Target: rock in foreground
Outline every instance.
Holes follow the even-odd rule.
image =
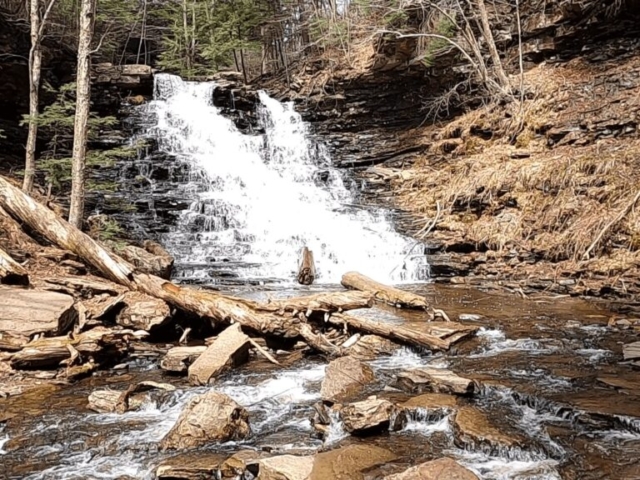
[[[345,356],[332,361],[327,367],[325,377],[322,382],[321,389],[321,398],[326,401],[337,402],[348,400],[352,398],[362,391],[367,385],[374,381],[374,375],[372,369],[367,365],[349,356]]]
[[[447,457],[428,462],[412,467],[401,473],[396,474],[384,477],[384,480],[479,480],[477,476],[469,470],[463,467],[451,458]]]
[[[309,456],[283,455],[265,459],[259,462],[259,471],[258,480],[306,480],[310,478],[314,463],[314,456]]]
[[[403,371],[397,375],[397,385],[402,389],[408,392],[420,393],[425,392],[431,392],[462,395],[469,395],[473,393],[475,386],[473,381],[459,376],[450,370],[424,367]]]
[[[228,396],[212,390],[204,394],[196,396],[186,406],[174,426],[161,442],[161,449],[179,449],[194,448],[214,442],[221,442],[245,439],[250,433],[247,411]]]
[[[13,287],[0,287],[0,331],[10,333],[17,336],[29,336],[39,333],[43,333],[47,335],[60,335],[66,333],[78,318],[78,313],[74,305],[74,299],[69,295],[43,290],[34,289],[30,290]]]
[[[391,419],[395,412],[395,406],[389,401],[373,397],[364,401],[354,403],[344,406],[340,412],[345,428],[349,433],[364,434],[374,433],[380,431],[388,430],[391,422]]]

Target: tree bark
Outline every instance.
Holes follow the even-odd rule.
[[[358,331],[365,332],[414,346],[427,348],[436,351],[447,350],[454,342],[463,338],[459,333],[464,332],[466,336],[471,334],[475,329],[475,327],[463,327],[448,338],[444,338],[402,325],[381,322],[365,318],[342,314],[337,314],[330,317],[329,322],[338,325],[346,325]]]
[[[297,279],[298,283],[305,285],[311,285],[314,281],[316,276],[316,272],[313,254],[307,247],[303,247],[302,256],[300,263]]]
[[[40,0],[30,0],[30,8],[31,46],[29,54],[29,89],[30,93],[29,104],[29,121],[27,142],[26,147],[25,170],[23,185],[23,190],[27,193],[31,193],[33,188],[35,173],[35,166],[36,162],[35,158],[37,134],[38,128],[37,119],[39,112],[39,92],[41,69],[41,39],[39,34],[41,22],[39,8]]]
[[[376,300],[395,306],[399,306],[411,308],[429,309],[429,306],[425,298],[419,295],[408,292],[384,285],[373,280],[357,272],[349,272],[343,275],[341,283],[344,287],[369,293],[373,295]]]
[[[19,264],[7,253],[0,247],[0,284],[13,285],[29,285],[29,278],[26,270]]]
[[[96,10],[96,0],[82,0],[80,16],[80,27],[78,43],[76,110],[74,128],[74,138],[72,162],[72,187],[69,218],[69,222],[81,230],[84,213],[85,187],[85,172],[89,114],[90,108],[90,80],[91,48]]]

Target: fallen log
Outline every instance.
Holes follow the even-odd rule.
[[[346,324],[351,329],[376,335],[417,347],[422,347],[437,351],[446,350],[454,343],[474,332],[477,327],[460,325],[457,329],[452,322],[441,323],[437,322],[423,322],[421,330],[417,327],[380,322],[375,320],[343,314],[335,314],[330,317],[328,321],[333,324],[342,326]]]
[[[341,282],[345,288],[367,292],[373,295],[376,300],[390,305],[410,308],[429,309],[429,305],[424,297],[379,283],[357,272],[349,272],[343,275]]]
[[[316,277],[316,272],[314,260],[312,251],[311,251],[305,246],[302,251],[302,256],[299,267],[297,278],[298,283],[305,285],[311,285],[314,281]]]
[[[102,327],[98,327],[77,336],[68,336],[44,338],[32,341],[24,346],[22,350],[12,355],[10,363],[12,367],[18,369],[32,369],[56,367],[64,361],[73,360],[79,357],[84,358],[92,358],[103,357],[107,360],[114,361],[129,350],[129,338],[135,335],[132,330],[112,331]]]
[[[27,271],[0,247],[0,284],[11,285],[23,285],[25,286],[29,284],[29,279]]]

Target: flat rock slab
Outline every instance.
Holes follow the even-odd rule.
[[[385,464],[396,459],[396,455],[387,449],[368,444],[356,444],[317,454],[314,462],[313,469],[308,480],[359,480],[364,478],[363,471],[379,465]]]
[[[207,350],[206,346],[183,346],[179,347],[174,347],[168,350],[164,357],[161,359],[160,366],[163,370],[174,373],[187,373],[189,365],[190,365]]]
[[[364,335],[351,347],[349,349],[349,355],[360,360],[372,360],[384,355],[389,356],[401,348],[400,345],[382,337],[375,335]]]
[[[461,407],[455,414],[454,429],[463,443],[473,443],[477,444],[484,443],[494,446],[508,446],[506,447],[519,446],[521,443],[521,439],[503,432],[494,425],[488,416],[476,408],[470,406]]]
[[[240,440],[249,436],[250,430],[247,411],[228,396],[210,389],[210,391],[192,398],[181,414],[174,426],[164,438],[160,445],[162,449],[180,449],[195,448],[217,442],[224,442],[232,440]]]
[[[194,385],[206,385],[212,377],[218,375],[230,367],[238,365],[247,361],[250,344],[248,336],[242,332],[240,324],[234,324],[223,331],[207,349],[204,353],[200,355],[188,369],[189,382]]]
[[[454,409],[457,405],[457,398],[451,395],[436,393],[427,393],[412,398],[398,405],[402,409],[414,410],[419,409],[431,410],[440,409]]]
[[[321,387],[321,396],[322,400],[333,402],[339,402],[346,401],[352,398],[362,391],[366,386],[374,381],[374,374],[372,370],[369,366],[350,356],[345,356],[332,361],[326,368],[325,377],[322,382]]]
[[[259,471],[258,480],[309,480],[314,464],[314,456],[308,456],[282,455],[262,460],[259,463]]]
[[[194,453],[180,454],[164,461],[161,464],[156,470],[156,479],[161,480],[199,480],[207,478],[215,478],[220,467],[226,459],[228,455],[213,453]]]
[[[396,411],[395,405],[388,401],[383,399],[378,399],[374,397],[363,401],[350,404],[343,407],[340,411],[340,415],[346,429],[349,433],[356,434],[365,434],[388,430],[392,419]]]
[[[477,476],[472,472],[459,464],[451,458],[446,457],[440,459],[428,462],[412,467],[401,473],[385,476],[383,480],[479,480]]]
[[[78,317],[78,313],[74,305],[74,298],[68,295],[44,290],[29,290],[18,288],[0,287],[0,332],[6,332],[18,336],[29,336],[39,333],[44,333],[48,335],[60,335],[69,330]]]
[[[624,360],[640,360],[640,341],[638,342],[634,342],[623,346],[623,354]]]
[[[475,388],[475,384],[473,380],[461,377],[449,370],[426,367],[422,367],[404,371],[397,374],[396,385],[405,391],[417,393],[424,392],[431,392],[464,395],[469,395],[473,393]]]

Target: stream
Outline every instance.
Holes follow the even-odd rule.
[[[150,205],[143,218],[131,213],[129,229],[141,238],[156,236],[148,217],[157,205],[172,203],[180,212],[159,239],[176,258],[175,281],[213,288],[256,301],[338,289],[341,274],[354,269],[380,281],[395,284],[422,295],[456,321],[481,327],[477,335],[441,354],[404,348],[368,361],[376,377],[363,396],[375,395],[399,403],[413,396],[389,387],[398,372],[420,366],[446,368],[478,382],[477,394],[459,400],[456,408],[420,408],[400,430],[362,437],[347,435],[339,418],[333,418],[328,437],[319,440],[310,422],[328,361],[314,354],[288,363],[289,352],[276,352],[283,365],[277,366],[253,355],[248,363],[220,377],[208,387],[191,387],[184,377],[168,375],[159,368],[160,353],[174,345],[157,343],[157,351],[141,351],[129,357],[125,364],[69,385],[48,385],[6,401],[0,420],[0,479],[154,479],[157,467],[175,456],[216,462],[241,450],[305,455],[353,444],[389,449],[397,458],[352,477],[326,477],[376,479],[432,459],[450,456],[485,480],[640,479],[640,377],[629,367],[620,363],[625,332],[607,325],[612,313],[581,300],[567,297],[519,296],[429,283],[424,253],[410,240],[395,232],[387,211],[357,208],[357,184],[335,169],[322,146],[309,143],[307,128],[291,106],[260,94],[259,120],[264,134],[244,135],[211,105],[212,83],[189,83],[168,75],[156,77],[155,100],[137,109],[133,121],[139,126],[136,140],[152,139],[156,147],[144,150],[139,158],[122,170],[140,186],[123,193]],[[252,435],[244,441],[209,445],[186,454],[159,450],[159,442],[172,427],[190,398],[211,388],[225,393],[249,411]],[[140,409],[122,414],[97,414],[87,409],[87,396],[96,389],[104,386],[122,390],[143,379],[173,384],[177,390],[152,395]],[[428,322],[426,313],[379,306],[353,313],[396,324]],[[301,247],[313,250],[319,275],[317,284],[309,288],[292,284]],[[477,422],[492,440],[473,442],[456,427],[455,414],[462,407],[490,422]],[[168,158],[174,165],[165,169]]]

